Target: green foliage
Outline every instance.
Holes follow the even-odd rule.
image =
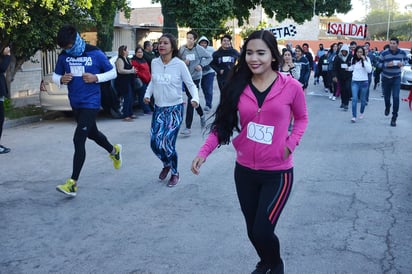
[[[388,35],[389,38],[394,36],[401,40],[406,41],[411,41],[412,37],[412,22],[410,19],[412,16],[412,12],[404,13],[394,12],[388,13],[388,10],[378,9],[380,10],[374,10],[368,14],[365,18],[364,22],[368,25],[368,32],[371,39],[382,40],[386,40]],[[389,34],[388,31],[388,21],[390,18],[389,25]]]
[[[101,40],[103,50],[111,50],[113,33],[113,24],[116,11],[121,10],[125,11],[126,16],[130,16],[130,9],[127,5],[127,0],[2,0],[0,3],[0,49],[11,44],[12,61],[9,67],[7,75],[7,83],[11,82],[15,74],[21,67],[23,63],[29,60],[38,50],[52,50],[56,48],[56,43],[55,39],[58,29],[65,24],[72,24],[80,31],[96,26],[98,27],[98,36]]]
[[[41,107],[33,105],[29,105],[21,107],[14,107],[13,104],[12,99],[8,98],[5,98],[4,104],[5,112],[5,117],[9,119],[15,119],[24,117],[29,116],[37,115],[41,115],[45,112],[44,111]]]
[[[192,28],[201,35],[204,35],[210,38],[213,37],[217,37],[221,34],[229,32],[225,25],[227,20],[232,17],[232,8],[231,1],[223,0],[208,1],[206,0],[191,0],[189,8],[176,9],[175,13],[177,19],[177,23],[179,26]],[[188,13],[189,10],[190,16]]]
[[[6,112],[10,111],[11,108],[12,110],[13,104],[12,106],[12,102],[10,98],[5,98],[4,103],[5,112],[8,113]]]
[[[261,4],[265,11],[270,17],[276,17],[276,21],[282,21],[287,18],[291,18],[298,23],[302,23],[306,20],[310,20],[313,15],[313,8],[314,0],[290,0],[286,1],[272,0],[243,0],[239,1],[227,0],[217,0],[213,1],[201,0],[152,0],[152,2],[160,2],[162,6],[162,11],[164,18],[164,30],[170,32],[171,29],[177,28],[177,25],[191,28],[197,30],[201,35],[205,35],[209,37],[216,37],[228,31],[224,24],[229,20],[236,18],[240,26],[247,22],[250,16],[250,11]],[[351,8],[351,0],[317,0],[315,7],[315,14],[325,16],[331,16],[337,12],[342,13],[348,12]]]
[[[257,27],[247,27],[243,28],[240,34],[240,35],[242,39],[246,39],[251,33],[257,30],[265,29],[271,26],[266,22],[264,21],[260,21]]]
[[[97,46],[104,51],[112,51],[113,35],[113,25],[115,16],[117,11],[123,11],[126,18],[130,18],[130,14],[131,10],[127,4],[127,0],[98,0],[100,1],[93,0],[93,5],[90,11],[95,25],[97,29]]]
[[[6,110],[5,111],[5,117],[9,119],[16,119],[24,117],[38,115],[42,115],[44,114],[44,110],[40,107],[33,105],[26,105],[28,106],[18,107],[12,107]]]
[[[310,20],[313,16],[314,0],[290,0],[286,1],[268,0],[246,0],[242,1],[233,1],[234,16],[239,20],[239,24],[243,25],[244,21],[247,21],[250,15],[249,10],[254,8],[258,5],[261,4],[266,14],[270,17],[274,17],[280,22],[288,18],[292,19],[298,23],[302,23],[306,20]],[[323,16],[331,16],[337,13],[347,13],[351,8],[351,0],[329,0],[319,1],[321,0],[315,2],[315,14]]]

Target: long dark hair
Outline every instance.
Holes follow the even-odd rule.
[[[239,99],[245,88],[250,82],[253,75],[245,60],[248,43],[254,39],[261,39],[267,45],[271,52],[272,57],[275,59],[271,65],[273,71],[278,71],[283,62],[282,58],[279,52],[277,42],[275,36],[270,31],[264,30],[252,32],[246,40],[242,48],[240,56],[237,63],[233,68],[230,73],[226,84],[221,91],[220,102],[214,114],[215,118],[214,122],[210,125],[211,130],[217,133],[219,144],[221,145],[229,143],[235,129],[238,133],[240,129],[238,125],[238,105]]]
[[[364,60],[362,58],[358,58],[357,53],[358,50],[361,49],[362,49],[363,54],[366,58],[365,52],[365,48],[364,50],[363,46],[357,46],[354,51],[354,56],[352,58],[352,65],[355,64],[360,61],[362,62],[362,67],[364,67]]]
[[[172,52],[172,58],[174,57],[178,57],[179,53],[178,47],[177,44],[177,40],[175,36],[173,34],[169,33],[164,33],[159,39],[159,40],[164,37],[169,39],[173,51]]]

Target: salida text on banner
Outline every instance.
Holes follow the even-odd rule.
[[[329,22],[327,32],[328,34],[337,35],[347,36],[361,38],[365,38],[367,34],[367,24],[344,23],[341,22]]]

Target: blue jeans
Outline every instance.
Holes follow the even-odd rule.
[[[151,112],[151,108],[150,108],[149,104],[144,103],[144,97],[148,84],[143,83],[143,86],[141,88],[137,89],[139,101],[139,105],[141,109],[142,109],[145,114],[147,114]]]
[[[123,105],[123,118],[131,117],[133,114],[133,93],[132,88],[133,87],[129,86],[127,91],[125,92],[123,92],[123,100],[124,98]]]
[[[368,82],[367,80],[365,81],[352,81],[351,85],[352,93],[352,116],[356,118],[357,116],[357,106],[358,96],[360,92],[361,105],[360,112],[362,114],[363,114],[365,109],[366,103],[366,99],[368,86]]]
[[[205,97],[206,105],[207,106],[210,108],[212,107],[213,91],[213,85],[215,73],[213,72],[214,73],[209,73],[205,75],[202,76],[201,83],[201,87]]]
[[[395,119],[398,117],[399,106],[400,98],[400,76],[391,78],[389,78],[382,76],[381,83],[382,81],[382,86],[386,108],[390,108],[391,105],[390,98],[392,94],[393,104],[393,110],[392,114]]]

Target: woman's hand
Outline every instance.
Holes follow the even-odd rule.
[[[191,104],[193,108],[197,108],[199,105],[197,102],[193,101],[192,100]]]
[[[198,175],[200,173],[200,169],[201,165],[205,162],[205,159],[201,157],[196,157],[192,162],[191,170],[193,174]]]
[[[285,147],[284,150],[284,159],[286,159],[290,156],[291,152],[288,147]]]
[[[151,103],[150,102],[150,98],[146,97],[144,99],[144,103],[147,104]]]

